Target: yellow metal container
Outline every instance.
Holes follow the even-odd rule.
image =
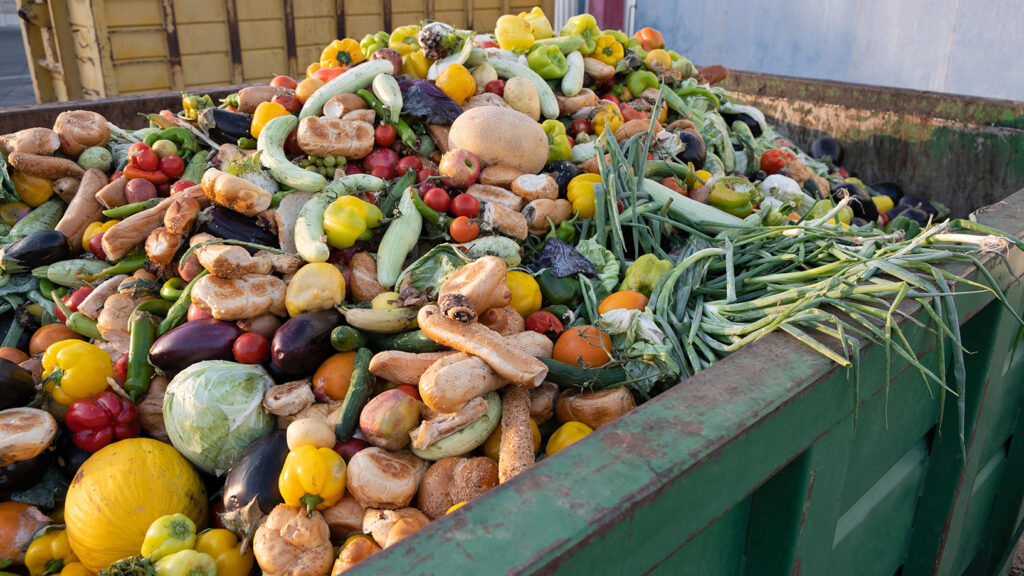
[[[23,17],[22,30],[38,102],[106,97],[167,90],[182,90],[265,81],[277,74],[301,75],[307,64],[317,60],[323,47],[336,38],[362,39],[362,35],[428,19],[440,20],[462,28],[490,31],[501,14],[528,10],[536,4],[552,15],[555,1],[464,0],[17,0]]]

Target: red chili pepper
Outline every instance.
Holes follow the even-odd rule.
[[[530,315],[525,324],[525,328],[551,337],[556,337],[560,335],[564,332],[564,328],[560,320],[553,313],[546,311],[537,311]]]
[[[75,445],[88,452],[96,452],[114,440],[136,437],[139,435],[140,429],[137,419],[138,412],[136,406],[130,401],[108,390],[93,397],[75,401],[69,406],[65,416],[65,423],[73,433],[72,439]]]
[[[132,165],[129,165],[124,168],[124,174],[128,179],[141,178],[149,181],[157,185],[169,182],[170,178],[163,172],[159,170],[150,171],[146,171]]]

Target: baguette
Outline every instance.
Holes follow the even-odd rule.
[[[507,386],[504,391],[502,402],[501,436],[499,452],[498,469],[499,482],[504,483],[512,479],[536,463],[530,421],[530,395],[527,389],[517,386]]]
[[[63,158],[17,152],[9,154],[8,161],[12,167],[24,173],[54,180],[65,177],[72,177],[78,179],[82,179],[86,171],[74,161]]]
[[[126,193],[125,195],[128,179],[122,175],[102,188],[96,195],[97,200],[108,209],[118,207],[127,204]]]
[[[433,364],[439,360],[448,356],[459,354],[453,351],[447,351],[424,353],[415,353],[392,350],[385,350],[375,354],[370,361],[369,370],[372,374],[382,379],[401,384],[415,384],[419,382],[422,375]]]
[[[465,191],[471,196],[477,199],[480,203],[488,204],[497,203],[508,209],[516,211],[522,210],[526,203],[522,198],[509,190],[495,186],[483,184],[473,184]]]
[[[371,123],[333,118],[311,117],[303,118],[299,125],[297,133],[297,142],[302,151],[310,155],[319,156],[343,156],[349,159],[362,159],[372,151],[374,143],[374,127]]]

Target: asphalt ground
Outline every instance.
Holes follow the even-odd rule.
[[[0,108],[27,106],[36,103],[30,74],[24,51],[24,46],[19,28],[9,27],[0,27]]]

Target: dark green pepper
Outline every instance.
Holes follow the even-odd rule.
[[[547,136],[549,152],[548,158],[548,162],[563,161],[571,159],[571,148],[566,131],[565,125],[558,120],[550,119],[544,121],[541,126]]]
[[[546,80],[560,79],[568,72],[568,64],[565,57],[557,46],[551,45],[536,45],[527,56],[527,63],[530,69]]]
[[[888,223],[885,228],[887,233],[891,233],[898,230],[902,230],[906,238],[910,239],[916,237],[920,231],[921,227],[918,222],[904,216],[897,216]]]
[[[576,278],[572,276],[560,278],[555,277],[550,269],[543,269],[535,278],[539,286],[544,302],[550,305],[561,305],[574,306],[581,299],[581,290],[579,282]]]

